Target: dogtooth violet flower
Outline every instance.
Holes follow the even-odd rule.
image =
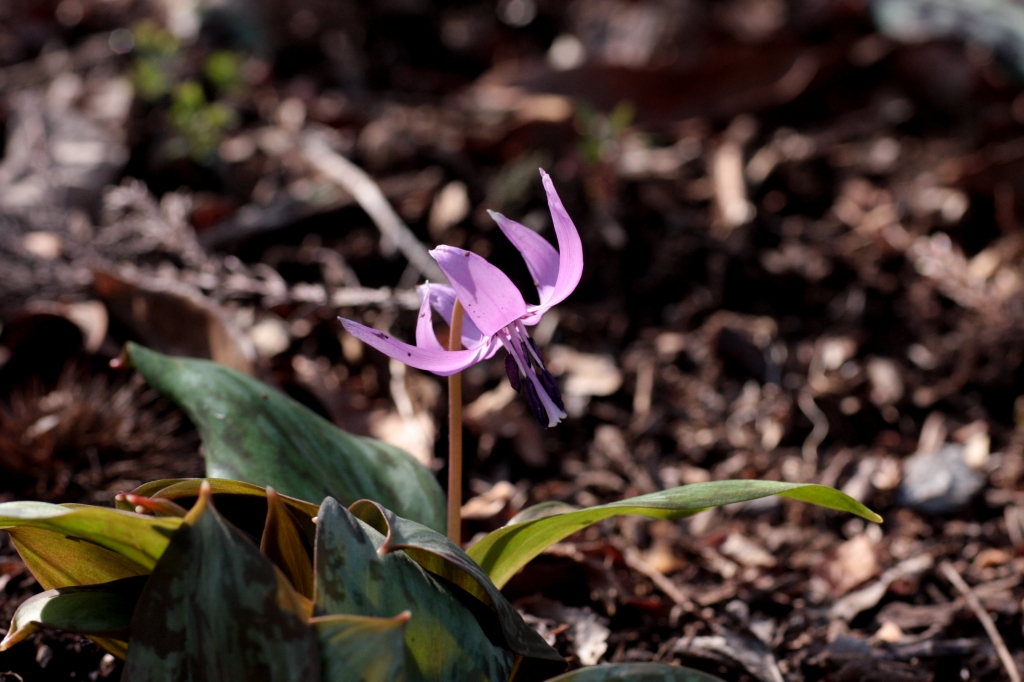
[[[582,246],[578,232],[563,206],[547,173],[540,170],[558,243],[557,250],[536,232],[493,211],[488,211],[501,230],[522,255],[538,292],[539,304],[528,304],[508,276],[476,253],[450,246],[440,246],[429,252],[452,285],[426,284],[418,288],[422,298],[416,330],[416,345],[407,344],[379,331],[347,319],[340,320],[348,332],[381,352],[410,366],[444,376],[455,374],[480,361],[490,358],[502,347],[506,350],[505,367],[511,386],[523,395],[536,418],[548,427],[556,425],[566,414],[557,382],[546,367],[536,342],[529,336],[526,327],[538,323],[545,312],[566,298],[576,287],[581,277],[583,264]],[[464,350],[446,350],[435,337],[432,324],[431,307],[450,325],[456,297],[466,313],[461,338]]]

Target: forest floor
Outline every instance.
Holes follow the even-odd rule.
[[[551,500],[590,505],[709,479],[761,478],[835,485],[883,515],[881,526],[778,498],[706,512],[679,522],[620,519],[589,528],[545,553],[505,587],[511,601],[576,666],[604,661],[676,661],[732,680],[870,682],[1010,679],[999,648],[1024,669],[1024,343],[1024,238],[1018,197],[1024,196],[1024,95],[1011,71],[978,47],[947,41],[903,45],[881,35],[860,3],[765,0],[538,3],[522,0],[444,5],[409,2],[228,4],[193,40],[142,0],[22,1],[0,11],[0,499],[100,503],[151,479],[203,475],[198,439],[187,418],[127,371],[109,368],[127,339],[167,352],[211,358],[253,373],[350,431],[382,438],[405,448],[447,480],[444,379],[396,364],[341,332],[339,314],[413,339],[420,249],[444,242],[482,254],[530,292],[530,274],[485,211],[493,208],[554,238],[536,168],[547,168],[584,241],[585,270],[577,291],[542,321],[534,334],[563,388],[569,419],[544,431],[508,385],[499,360],[466,371],[465,538],[496,528],[530,504]],[[0,655],[0,681],[119,677],[120,664],[81,637],[44,632]],[[358,205],[365,198],[338,165],[343,156],[363,167],[416,238],[397,241]],[[5,537],[0,540],[0,627],[38,587]],[[1000,637],[987,632],[978,616],[992,618]]]

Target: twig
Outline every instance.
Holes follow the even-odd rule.
[[[818,448],[825,439],[829,431],[829,423],[826,415],[817,405],[809,387],[805,387],[798,395],[798,405],[802,412],[811,422],[813,426],[811,433],[806,437],[802,447],[802,456],[806,462],[817,464],[818,458]]]
[[[408,310],[418,310],[421,303],[420,295],[413,290],[393,289],[385,287],[376,289],[361,287],[345,287],[333,291],[328,299],[330,305],[336,308],[347,307],[358,307],[370,305],[395,306]]]
[[[332,150],[320,135],[310,134],[303,137],[302,148],[306,158],[315,168],[350,193],[375,223],[384,238],[392,244],[429,280],[443,283],[447,280],[424,246],[398,216],[374,180],[360,168],[344,157]]]
[[[830,610],[830,618],[843,620],[848,623],[860,613],[877,605],[880,600],[884,597],[890,585],[897,580],[918,575],[933,566],[933,558],[928,554],[918,554],[902,561],[895,566],[885,571],[878,580],[854,592],[849,593],[834,603]]]
[[[1005,521],[1007,528],[1007,533],[1013,547],[1024,544],[1024,508],[1016,505],[1009,505],[1004,510]]]
[[[644,575],[679,606],[686,610],[690,610],[694,608],[690,598],[675,583],[659,570],[643,559],[635,548],[626,546],[623,550],[623,557],[626,565]]]
[[[983,607],[977,597],[950,562],[942,561],[939,565],[939,569],[943,574],[963,596],[968,606],[974,613],[990,638],[995,649],[1009,677],[1012,682],[1021,682],[1021,675],[1015,663],[991,617]]]
[[[650,413],[652,404],[652,398],[654,383],[655,365],[652,359],[648,357],[643,357],[638,364],[636,374],[636,383],[633,401],[633,424],[636,429],[641,429]]]
[[[449,376],[449,465],[448,488],[448,511],[447,515],[448,537],[457,545],[461,544],[462,471],[462,456],[463,452],[462,433],[462,391],[461,372]],[[463,307],[460,300],[456,299],[452,313],[449,338],[449,351],[461,350],[461,341],[463,317]]]

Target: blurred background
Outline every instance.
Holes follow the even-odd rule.
[[[343,428],[399,444],[444,478],[447,434],[444,380],[389,360],[341,331],[338,314],[412,340],[419,282],[431,274],[424,249],[443,243],[470,249],[505,270],[531,299],[530,273],[485,212],[495,209],[554,239],[537,169],[547,168],[584,241],[585,271],[578,289],[534,333],[561,384],[570,419],[544,431],[507,384],[500,360],[466,372],[466,537],[498,527],[526,505],[555,499],[585,506],[698,481],[756,477],[836,485],[885,515],[883,527],[771,499],[678,522],[609,521],[555,547],[506,588],[518,607],[576,666],[604,661],[676,661],[739,680],[917,681],[1010,679],[998,647],[1024,666],[1020,613],[1024,567],[1024,234],[1020,222],[1024,175],[1024,2],[1009,0],[289,0],[4,0],[0,10],[0,499],[103,503],[149,479],[203,475],[198,440],[188,420],[127,370],[109,367],[127,339],[173,354],[211,358],[266,380]],[[43,634],[0,657],[0,679],[118,679],[120,664],[75,636]],[[8,542],[0,539],[0,623],[37,587]],[[1003,638],[992,639],[938,567],[945,560],[973,586]]]

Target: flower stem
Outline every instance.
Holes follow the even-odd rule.
[[[462,426],[462,389],[461,372],[449,376],[449,464],[448,487],[448,509],[447,520],[448,536],[456,545],[461,545],[462,468],[463,437]],[[452,312],[449,341],[449,351],[460,350],[464,311],[461,303],[457,298]]]

